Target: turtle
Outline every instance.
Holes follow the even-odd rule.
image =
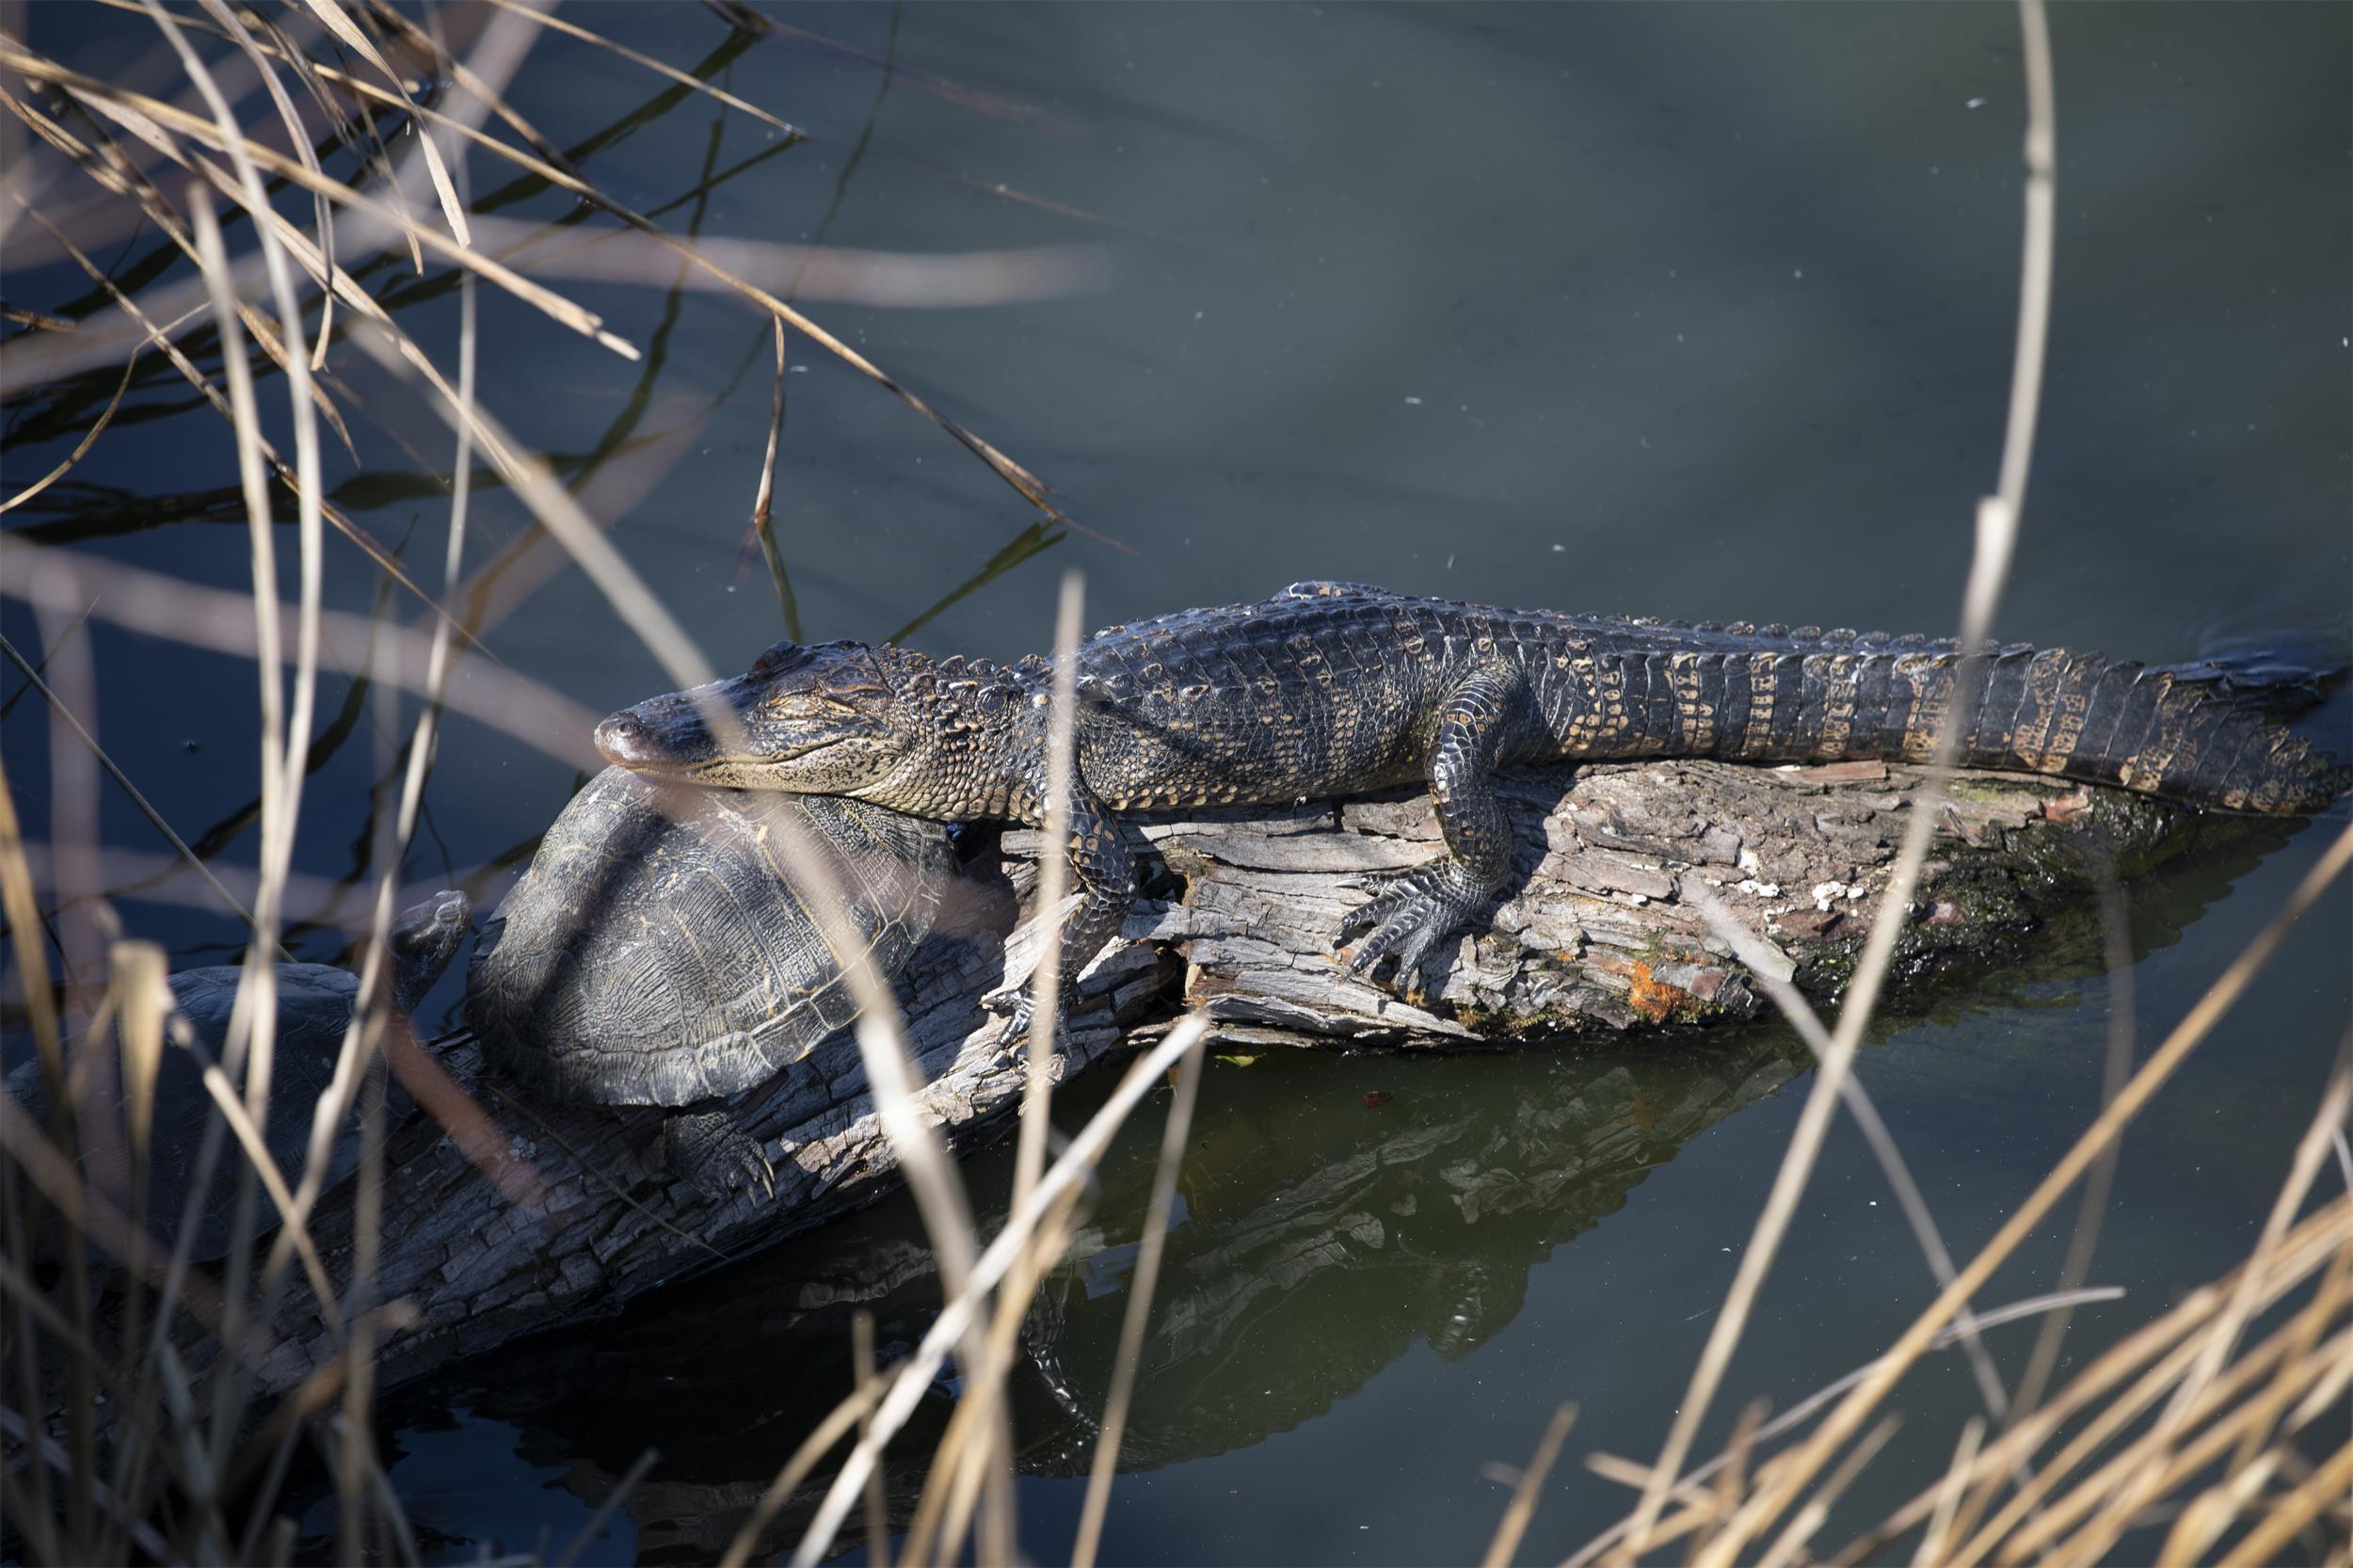
[[[203,1083],[204,1066],[223,1057],[241,968],[209,965],[168,976],[171,1002],[154,1091],[148,1160],[148,1224],[167,1245],[179,1244],[186,1197],[201,1140],[217,1109]],[[360,991],[360,977],[349,968],[312,963],[276,965],[277,1021],[264,1144],[291,1185],[302,1177],[317,1102],[331,1081]],[[464,892],[445,888],[402,912],[386,933],[392,997],[404,1015],[414,1011],[453,960],[471,926],[471,903]],[[222,1160],[207,1186],[185,1248],[192,1261],[214,1262],[230,1252],[235,1186],[224,1174],[234,1167]],[[38,1059],[19,1064],[7,1078],[7,1090],[31,1116],[45,1123],[49,1112],[48,1084]],[[348,1116],[332,1146],[326,1186],[356,1168],[361,1147],[357,1120]],[[118,1092],[112,1109],[119,1127],[122,1105]]]
[[[738,1186],[775,1192],[773,1170],[757,1142],[739,1126],[723,1102],[775,1077],[855,1019],[860,1007],[812,908],[824,878],[793,876],[794,842],[825,853],[849,926],[886,982],[900,972],[929,932],[956,856],[947,826],[853,799],[664,785],[615,766],[588,780],[550,827],[525,873],[486,924],[469,968],[466,1013],[489,1068],[559,1102],[664,1108],[658,1157],[712,1202],[728,1202]]]

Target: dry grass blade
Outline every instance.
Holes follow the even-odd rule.
[[[1850,1075],[1840,1080],[1839,1095],[1880,1166],[1940,1288],[1952,1284],[1956,1268],[1924,1196],[1884,1122],[1861,1082]],[[1680,889],[1678,895],[1696,906],[1712,932],[1731,947],[1819,1062],[1831,1050],[1831,1036],[1811,1005],[1790,982],[1780,977],[1766,944],[1751,930],[1734,919],[1719,901],[1696,884]],[[2008,1400],[1997,1371],[1978,1337],[1975,1317],[1964,1307],[1957,1321],[1987,1413],[1997,1421],[2007,1413]]]
[[[107,293],[117,305],[233,428],[235,416],[227,399],[169,339],[169,328],[158,326],[37,209],[27,206],[24,210],[58,242],[79,267]],[[375,564],[471,642],[474,641],[442,606],[412,581],[406,569],[384,547],[339,510],[321,502],[324,516],[364,552]],[[257,436],[261,451],[288,489],[299,488],[299,477],[264,439]],[[362,299],[367,298],[339,272],[342,284]],[[15,102],[0,91],[0,100],[17,107]]]
[[[2086,1461],[2144,1412],[2186,1371],[2197,1347],[2189,1336],[2221,1308],[2233,1282],[2206,1288],[2105,1353],[2041,1409],[2011,1428],[1979,1455],[1976,1467],[1988,1477],[2023,1464],[2072,1416],[2089,1410],[2139,1366],[2149,1368],[2082,1424],[2060,1451],[2039,1464],[2026,1485],[1963,1545],[1946,1551],[1945,1561],[1958,1565],[1976,1560],[2031,1513]],[[2268,1275],[2259,1275],[2265,1304],[2276,1301],[2353,1238],[2353,1207],[2341,1203],[2334,1211],[2316,1215],[2286,1239]],[[1930,1515],[1936,1488],[1917,1496],[1840,1557],[1840,1562],[1860,1562],[1884,1543]],[[2282,1364],[2290,1347],[2304,1343],[2292,1325],[2239,1363],[2250,1379],[2267,1365]],[[2323,1316],[2316,1303],[2297,1315],[2297,1323]],[[2243,1267],[2231,1279],[2247,1277]]]
[[[78,1106],[65,1096],[72,1091],[63,1071],[49,1074],[56,1127],[69,1154],[84,1160],[93,1179],[113,1198],[130,1190],[108,1179],[124,1172],[120,1125],[105,1115],[80,1116],[80,1107],[102,1108],[111,1096],[117,1063],[99,1042],[105,1024],[103,1000],[93,1007],[101,930],[95,908],[58,924],[69,1017],[82,1019],[79,1048],[67,1059],[83,1093]],[[96,889],[96,849],[100,837],[96,776],[89,753],[69,740],[58,708],[50,715],[50,815],[60,883],[72,891],[93,896]],[[101,1513],[92,1490],[96,1480],[96,1413],[90,1368],[75,1360],[67,1366],[65,1383],[67,1444],[76,1464],[67,1496],[66,1525],[74,1541],[88,1543]],[[70,1315],[92,1341],[94,1288],[83,1237],[72,1230],[66,1236],[63,1286]],[[96,673],[88,637],[59,647],[58,681],[80,710],[97,719]],[[58,647],[57,612],[41,618],[45,641]],[[20,928],[19,946],[38,945],[39,928]]]
[[[104,409],[70,454],[43,476],[0,504],[0,513],[5,513],[29,502],[69,472],[88,452],[110,423],[131,385],[143,346],[134,347],[125,364],[122,377]]]
[[[2222,1568],[2259,1568],[2275,1561],[2290,1542],[2327,1509],[2342,1506],[2349,1491],[2353,1491],[2353,1442],[2340,1448],[2303,1483],[2275,1507],[2222,1561]]]
[[[320,1256],[303,1225],[292,1223],[295,1213],[294,1194],[262,1135],[255,1118],[219,1064],[206,1064],[203,1075],[204,1085],[239,1144],[248,1165],[286,1223],[281,1228],[301,1261],[320,1302],[333,1301],[336,1293]],[[339,1345],[343,1342],[343,1326],[332,1312],[323,1315],[328,1335]]]
[[[2109,1021],[2100,1104],[2105,1109],[2121,1089],[2132,1072],[2136,1015],[2130,929],[2123,890],[2112,864],[2102,860],[2100,900],[2105,966],[2109,991]],[[2087,1176],[2076,1221],[2057,1288],[2063,1290],[2074,1288],[2088,1276],[2112,1186],[2121,1144],[2106,1149]],[[2071,1317],[2059,1312],[2042,1325],[2016,1389],[2012,1419],[2034,1409],[2056,1368]],[[1963,1511],[1963,1520],[1974,1518],[1973,1509]]]
[[[14,95],[0,88],[0,102],[104,190],[130,204],[196,264],[200,276],[173,288],[175,302],[184,294],[209,301],[194,237],[180,215],[132,162],[114,136],[92,117],[85,101],[64,97],[64,105],[83,122],[91,138],[87,142]],[[47,339],[22,348],[0,344],[0,369],[11,382],[31,385],[56,379],[111,357],[124,341],[112,333],[77,334],[71,344]],[[171,161],[200,173],[241,201],[242,191],[227,174],[190,159],[148,118],[126,112],[106,116]],[[264,355],[293,376],[287,348],[265,316],[240,297],[236,308],[242,323]],[[11,189],[9,195],[120,303],[120,295],[24,197]],[[323,388],[311,381],[310,394],[346,449],[358,458],[344,420]],[[176,309],[161,314],[176,314],[173,329],[196,318]],[[147,334],[162,347],[159,330],[149,327]]]
[[[408,233],[441,259],[475,272],[573,330],[632,361],[641,357],[633,344],[603,328],[602,318],[521,277],[488,256],[432,229],[408,220],[397,211],[338,182],[313,175],[298,161],[240,136],[228,136],[208,121],[150,97],[123,89],[11,47],[0,46],[0,66],[70,90],[81,103],[131,127],[142,119],[161,129],[223,151],[235,142],[257,165],[306,190],[315,191],[379,226],[385,233]]]
[[[1170,1224],[1174,1211],[1176,1187],[1205,1066],[1206,1034],[1177,1066],[1179,1076],[1164,1128],[1160,1150],[1114,1359],[1112,1381],[1071,1560],[1073,1568],[1090,1568],[1096,1558]],[[1566,1425],[1558,1419],[1540,1465],[1548,1467]]]
[[[570,1568],[659,1458],[659,1450],[648,1448],[613,1486],[575,1536],[570,1545],[553,1563],[552,1568]]]
[[[1121,1082],[1041,1179],[1026,1205],[1018,1206],[975,1264],[966,1288],[949,1300],[908,1359],[902,1363],[875,1414],[872,1429],[852,1451],[826,1494],[792,1558],[805,1568],[820,1560],[828,1550],[886,1444],[905,1421],[942,1366],[950,1345],[958,1341],[973,1322],[986,1296],[1028,1250],[1029,1239],[1058,1205],[1090,1174],[1115,1131],[1161,1075],[1198,1043],[1209,1027],[1206,1018],[1189,1014],[1157,1045],[1133,1062]]]
[[[256,928],[255,918],[194,852],[74,715],[8,638],[0,635],[0,654],[5,654],[24,674],[33,689],[48,702],[58,718],[72,730],[156,830],[233,913],[249,928]]]
[[[78,323],[66,318],[57,317],[0,303],[0,320],[46,331],[72,333],[78,330]]]
[[[1557,1461],[1559,1452],[1576,1418],[1576,1406],[1562,1403],[1556,1410],[1529,1464],[1516,1480],[1513,1496],[1482,1560],[1483,1568],[1505,1568],[1516,1552],[1534,1512],[1538,1494]]]
[[[1765,1443],[1801,1425],[1815,1413],[1882,1368],[1884,1357],[1865,1364],[1806,1397],[1778,1416],[1751,1429],[1746,1422],[1723,1451],[1691,1469],[1678,1481],[1671,1496],[1687,1502],[1699,1498],[1705,1482],[1746,1463],[1746,1445]],[[2061,1294],[2045,1294],[1979,1313],[1976,1324],[1980,1331],[2031,1316],[2123,1297],[2124,1291],[2115,1288],[2098,1288]],[[1631,1514],[1564,1560],[1562,1568],[1583,1568],[1625,1538],[1633,1524]],[[1599,1455],[1589,1457],[1589,1467],[1641,1491],[1650,1483],[1652,1470],[1623,1460],[1611,1460],[1605,1469]],[[1945,1349],[1962,1337],[1957,1328],[1949,1328],[1937,1335],[1933,1349]],[[1736,1498],[1745,1489],[1734,1488],[1727,1495]]]
[[[413,115],[417,112],[398,76],[375,45],[344,12],[337,0],[300,0],[301,4],[328,27],[337,38],[382,73],[400,102]],[[430,136],[418,138],[452,234],[460,246],[472,245],[464,211],[445,165]]]
[[[93,618],[191,646],[249,658],[261,657],[262,642],[248,597],[69,552],[26,545],[0,537],[0,597],[74,612],[88,606]],[[551,688],[496,664],[477,664],[443,694],[448,707],[575,767],[600,768],[603,762],[588,738],[600,716]],[[421,695],[429,692],[430,637],[404,628],[377,628],[366,616],[326,610],[321,615],[323,665],[355,676],[366,674]],[[375,661],[340,650],[344,646],[365,647],[372,632],[380,639]]]
[[[1071,843],[1071,799],[1075,763],[1077,648],[1080,634],[1084,581],[1079,572],[1065,571],[1059,591],[1046,763],[1048,787],[1035,908],[1040,930],[1037,964],[1030,978],[1031,1019],[1026,1080],[1016,1166],[1015,1199],[1016,1206],[1032,1191],[1044,1166],[1052,1083],[1049,1070],[1063,997],[1062,948],[1070,862],[1063,848]]]
[[[1958,1277],[1897,1340],[1880,1366],[1824,1423],[1792,1468],[1743,1510],[1744,1516],[1760,1521],[1777,1514],[1803,1480],[1883,1398],[1955,1310],[2017,1247],[2195,1048],[2277,950],[2290,929],[2353,859],[2353,826],[2348,826],[2295,890],[2287,904],[2210,988],[2110,1105]]]
[[[1723,1452],[1724,1464],[1705,1503],[1709,1522],[1694,1531],[1686,1560],[1687,1566],[1704,1549],[1721,1521],[1731,1518],[1747,1485],[1759,1430],[1766,1419],[1768,1401],[1756,1399],[1744,1407],[1732,1438]],[[1695,1475],[1693,1480],[1705,1479]]]
[[[289,142],[306,168],[324,181],[324,173],[312,148],[312,140],[292,102],[252,34],[221,0],[200,0],[221,32],[235,41],[252,64],[288,134]],[[332,210],[324,194],[313,190],[312,199],[318,248],[331,267],[333,255]],[[312,373],[323,367],[331,323],[333,300],[331,293],[323,299],[319,332],[307,366]]]
[[[776,466],[787,412],[786,382],[788,374],[786,328],[780,317],[772,322],[775,355],[775,376],[772,395],[772,417],[750,525],[751,534],[759,544],[782,612],[788,636],[800,641],[793,597],[774,532],[773,514]]]
[[[1640,1505],[1625,1548],[1629,1555],[1640,1551],[1721,1383],[1818,1153],[1833,1108],[1886,974],[1934,829],[1942,793],[1931,777],[1912,811],[1903,845],[1877,909],[1838,1020],[1785,1159]],[[2047,331],[2051,250],[2053,113],[2047,28],[2040,0],[2020,0],[2030,90],[2026,154],[2028,170],[2019,333],[1999,492],[1979,506],[1976,546],[1961,611],[1961,643],[1971,648],[1985,642],[2009,565],[2028,468]],[[1941,768],[1953,765],[1973,708],[1976,662],[1964,661],[1938,731],[1934,760]],[[1702,1558],[1706,1563],[1728,1562],[1773,1513],[1746,1510]],[[1785,1480],[1768,1495],[1784,1506],[1793,1489]]]
[[[1805,1544],[1825,1522],[1830,1509],[1891,1438],[1900,1423],[1898,1416],[1885,1416],[1849,1453],[1823,1485],[1807,1499],[1771,1548],[1758,1561],[1758,1568],[1784,1568],[1800,1559]]]
[[[855,1428],[869,1421],[882,1394],[882,1384],[867,1384],[836,1406],[801,1443],[751,1509],[719,1558],[721,1568],[737,1568],[748,1561],[762,1531],[823,1458]]]
[[[678,283],[701,292],[740,294],[742,287],[775,288],[792,300],[815,299],[896,310],[959,310],[1046,301],[1105,292],[1116,278],[1113,252],[1094,244],[1047,245],[931,254],[721,236],[695,238],[690,242],[704,264]],[[552,232],[545,225],[486,216],[478,221],[479,237],[518,271],[533,277],[648,285],[662,279],[673,248],[666,238],[629,228]]]
[[[538,8],[521,4],[520,0],[490,0],[501,8],[525,15],[540,25],[605,49],[689,90],[702,93],[731,109],[756,119],[792,139],[802,139],[805,133],[760,107],[667,64]]]
[[[513,440],[495,417],[467,399],[452,398],[434,407],[453,429],[471,427],[511,456],[504,470],[512,487],[542,525],[569,552],[626,623],[663,664],[666,674],[680,689],[705,685],[715,673],[684,629],[542,462]],[[372,331],[357,331],[351,339],[387,369],[399,372],[408,361]]]
[[[1914,1568],[1930,1568],[1943,1561],[1947,1535],[1963,1495],[1966,1480],[1983,1435],[1985,1423],[1974,1418],[1966,1423],[1943,1483],[1939,1486],[1936,1509],[1913,1558]]]
[[[2353,1034],[2348,1034],[2314,1115],[2295,1153],[2290,1171],[2252,1250],[2247,1271],[2223,1309],[2207,1327],[2199,1356],[2144,1441],[2153,1454],[2162,1455],[2231,1356],[2254,1309],[2255,1288],[2329,1154],[2330,1131],[2343,1125],[2353,1100]],[[2163,1465],[2144,1465],[2128,1476],[2095,1520],[2063,1556],[2067,1560],[2086,1560],[2102,1553],[2120,1537],[2166,1477]]]
[[[853,1362],[857,1395],[864,1406],[860,1421],[861,1439],[871,1431],[871,1412],[881,1392],[875,1356],[875,1321],[872,1312],[861,1307],[854,1314],[852,1322]],[[878,1464],[869,1474],[864,1492],[868,1562],[874,1568],[890,1568],[889,1531],[882,1469]]]
[[[251,375],[238,337],[222,239],[206,189],[192,185],[187,202],[219,330],[234,424],[239,473],[247,505],[253,584],[252,609],[260,648],[261,762],[261,875],[253,930],[232,1009],[221,1060],[241,1077],[249,1121],[265,1126],[277,1028],[277,993],[274,956],[284,872],[290,864],[296,803],[286,798],[291,786],[298,800],[300,758],[290,733],[307,742],[307,712],[302,730],[290,732],[283,705],[275,550]],[[241,1287],[252,1240],[254,1168],[239,1168],[232,1223],[223,1337],[232,1342],[243,1334],[248,1299]],[[241,1369],[232,1363],[215,1384],[210,1469],[220,1469],[246,1395]],[[297,642],[309,661],[297,665],[297,686],[314,672],[317,637],[314,563],[305,560],[306,615],[297,628]],[[207,1180],[214,1140],[208,1135],[198,1163],[197,1186]],[[304,486],[316,494],[316,458],[313,434]],[[184,1236],[174,1265],[181,1264],[193,1231]],[[289,1230],[300,1223],[283,1205]],[[168,36],[177,39],[167,17],[163,24]]]

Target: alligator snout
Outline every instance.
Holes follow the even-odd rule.
[[[625,766],[652,760],[656,755],[652,730],[632,708],[614,713],[600,724],[594,733],[594,743],[600,753],[609,760]]]

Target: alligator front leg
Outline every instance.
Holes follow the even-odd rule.
[[[1075,779],[1071,788],[1068,847],[1069,862],[1083,896],[1064,922],[1060,948],[1060,1014],[1066,1018],[1074,1009],[1079,974],[1121,931],[1136,897],[1136,866],[1118,824],[1082,782]],[[1032,988],[1026,984],[986,999],[988,1006],[1007,1014],[1008,1022],[998,1043],[1009,1050],[1028,1036],[1032,1021]]]
[[[1449,853],[1432,861],[1381,880],[1375,896],[1342,921],[1341,942],[1369,932],[1350,961],[1351,973],[1369,973],[1391,954],[1399,960],[1395,982],[1401,992],[1414,987],[1419,968],[1441,942],[1495,894],[1509,874],[1512,846],[1510,826],[1491,788],[1490,776],[1505,740],[1516,723],[1525,690],[1516,677],[1490,672],[1472,676],[1445,703],[1429,762],[1429,780]]]

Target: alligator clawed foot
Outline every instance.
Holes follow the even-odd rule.
[[[1026,1049],[1035,1020],[1032,991],[1028,982],[1020,985],[982,998],[983,1008],[1004,1016],[1007,1021],[996,1039],[996,1048],[1011,1056]],[[1056,1028],[1076,1015],[1082,1004],[1075,987],[1064,980],[1056,1012]]]
[[[980,1000],[984,1010],[1002,1016],[1006,1021],[994,1041],[996,1049],[1009,1056],[1020,1053],[1026,1047],[1032,1017],[1033,1008],[1031,989],[1025,984],[985,996]]]
[[[1438,861],[1382,879],[1373,897],[1342,920],[1338,939],[1343,944],[1362,935],[1365,938],[1348,960],[1350,974],[1369,976],[1390,956],[1398,961],[1392,986],[1401,994],[1418,1002],[1425,996],[1418,972],[1481,896],[1451,861]]]

